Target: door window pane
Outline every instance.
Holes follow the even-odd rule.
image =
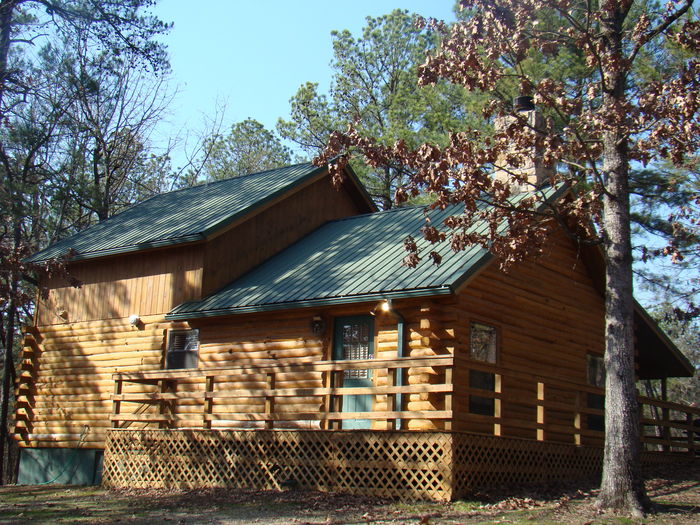
[[[346,360],[358,360],[373,359],[373,354],[371,341],[372,335],[372,327],[371,320],[357,319],[352,320],[341,321],[341,328],[340,332],[341,340],[341,349],[340,358]],[[370,377],[370,371],[366,369],[359,369],[357,370],[347,370],[343,372],[346,379],[364,379]]]

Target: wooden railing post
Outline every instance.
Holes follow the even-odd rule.
[[[117,396],[122,394],[123,382],[120,375],[115,381],[114,390],[114,395]],[[121,401],[115,399],[114,401],[113,399],[112,414],[114,417],[120,414],[121,405]],[[112,421],[112,428],[119,428],[120,424],[119,421]]]
[[[385,397],[387,398],[386,405],[386,412],[395,412],[397,405],[397,398],[398,394],[396,393],[392,394],[390,393]],[[396,385],[397,369],[391,367],[387,369],[387,386],[391,387]],[[393,430],[397,428],[397,418],[389,418],[386,420],[387,430]]]
[[[176,400],[171,400],[163,396],[158,404],[159,406],[159,414],[163,416],[167,416],[167,420],[161,420],[158,422],[159,428],[173,428],[175,424],[175,408]],[[160,391],[161,395],[169,393],[175,393],[177,388],[177,382],[175,382],[175,387],[171,386],[172,380],[166,379],[162,379],[159,381]]]
[[[215,376],[206,376],[205,381],[205,395],[203,407],[203,429],[212,429],[212,422],[209,417],[213,412],[213,398],[210,396],[213,395],[214,391]]]
[[[275,389],[275,372],[268,372],[266,375],[266,387],[268,391],[267,395],[265,397],[265,406],[264,408],[266,417],[265,420],[265,429],[272,429],[274,425],[274,420],[273,415],[275,411],[275,398],[271,391]]]
[[[582,392],[577,390],[575,394],[574,407],[574,445],[580,446],[582,441],[581,436],[582,423],[582,419],[580,410],[581,406],[581,401]]]
[[[686,412],[686,423],[688,427],[687,431],[688,445],[688,454],[695,456],[695,430],[694,422],[693,413],[689,412]]]
[[[495,419],[493,432],[495,436],[501,436],[502,428],[501,424],[502,410],[502,401],[500,395],[502,392],[502,374],[494,374],[494,392],[496,396],[494,399],[494,417]]]
[[[449,411],[453,411],[453,396],[451,391],[445,394],[444,410]],[[453,382],[453,366],[449,366],[445,368],[445,384],[450,386]],[[448,431],[452,429],[452,423],[453,417],[444,421],[444,429]]]
[[[664,452],[670,452],[671,430],[669,425],[670,421],[670,416],[669,418],[670,410],[666,407],[662,407],[662,438],[664,442],[663,447]]]
[[[545,413],[545,408],[543,404],[545,398],[544,387],[544,382],[537,382],[537,399],[538,401],[536,409],[537,411],[537,420],[536,439],[539,441],[544,441],[545,435],[544,428],[545,418],[544,411]]]
[[[323,396],[322,400],[322,410],[327,416],[332,410],[332,395],[328,392]],[[327,370],[321,372],[322,384],[325,389],[330,389],[332,386],[332,371]],[[320,428],[327,431],[331,426],[328,419],[325,418],[320,421]]]

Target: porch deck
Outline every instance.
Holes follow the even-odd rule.
[[[469,363],[469,368],[494,374],[494,390],[477,389],[461,383],[470,373],[453,380],[454,358],[450,355],[394,359],[306,362],[281,365],[266,363],[216,369],[182,370],[114,374],[112,426],[105,451],[104,482],[107,486],[178,487],[228,486],[274,488],[290,484],[317,489],[351,492],[412,499],[454,499],[480,487],[509,483],[541,483],[597,475],[601,466],[603,433],[588,427],[588,416],[602,417],[603,410],[587,407],[587,395],[603,395],[602,389],[541,376],[534,376],[483,363]],[[639,396],[645,462],[696,461],[699,409]],[[375,411],[343,412],[343,398],[349,395],[372,395]],[[342,387],[346,371],[371,370],[375,381],[372,387]],[[493,400],[493,415],[466,413],[470,395]],[[514,407],[527,408],[534,416],[532,420],[506,418]],[[368,420],[368,430],[344,430],[341,425],[348,420]],[[470,422],[491,429],[488,434],[468,431]],[[522,381],[530,381],[530,395],[523,395]],[[517,393],[502,387],[520,381]]]

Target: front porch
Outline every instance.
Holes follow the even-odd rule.
[[[298,486],[308,488],[411,499],[451,500],[479,488],[507,484],[537,484],[598,475],[602,460],[602,433],[591,423],[602,416],[602,409],[589,407],[590,396],[602,396],[602,389],[549,377],[532,375],[484,363],[460,360],[458,368],[452,355],[403,358],[273,364],[266,363],[215,369],[179,370],[114,374],[112,423],[105,449],[103,484],[115,487],[204,487],[227,486],[275,489]],[[640,396],[645,463],[695,460],[698,409]],[[343,411],[344,396],[372,396],[372,410],[360,412]],[[344,377],[356,370],[371,370],[372,387],[343,387]],[[493,390],[469,385],[470,370],[493,374]],[[470,413],[470,397],[492,400],[492,414]],[[345,421],[366,421],[367,430],[342,429]]]

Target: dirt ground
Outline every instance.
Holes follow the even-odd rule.
[[[695,525],[700,523],[700,466],[697,461],[694,467],[656,472],[647,482],[647,489],[657,511],[641,520],[595,512],[592,505],[596,491],[590,487],[559,486],[526,491],[504,491],[476,494],[473,499],[444,504],[436,503],[400,503],[369,498],[295,490],[280,492],[223,489],[203,491],[110,491],[97,487],[70,487],[53,485],[0,487],[0,525],[25,523],[48,524],[62,523],[91,524],[153,524],[157,523],[238,525],[249,524],[293,525],[364,524],[474,525],[487,523],[592,525],[611,524],[652,524]]]

